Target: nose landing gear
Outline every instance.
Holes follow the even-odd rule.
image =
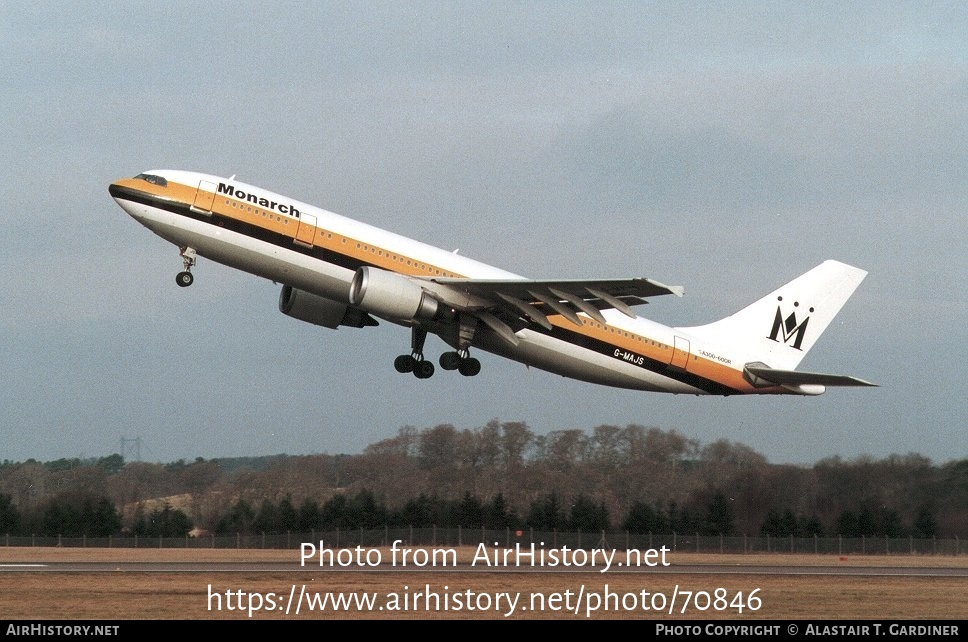
[[[184,270],[176,275],[176,282],[179,287],[186,287],[192,285],[194,278],[190,271],[196,262],[196,251],[190,247],[181,247],[180,254],[183,258]]]

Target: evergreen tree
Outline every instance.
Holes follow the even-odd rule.
[[[856,530],[857,536],[871,536],[876,535],[876,520],[874,512],[867,503],[865,504],[858,513]]]
[[[114,505],[108,498],[76,493],[66,493],[52,498],[44,508],[41,520],[43,534],[50,537],[61,535],[67,537],[104,537],[121,532],[121,518]]]
[[[88,497],[83,500],[80,523],[81,534],[93,537],[106,537],[120,532],[122,525],[121,517],[113,503],[106,497],[97,498],[93,497]]]
[[[773,537],[786,537],[799,535],[799,526],[798,521],[792,510],[788,508],[781,513],[772,508],[769,512],[761,527],[760,531],[763,535],[767,535]]]
[[[564,530],[567,526],[567,521],[557,493],[550,493],[532,502],[526,522],[526,525],[536,530]]]
[[[468,491],[460,501],[456,503],[453,513],[454,517],[452,526],[458,526],[462,528],[480,528],[483,523],[483,506],[480,500]]]
[[[641,534],[666,532],[668,525],[660,511],[641,501],[635,501],[630,508],[622,522],[622,528],[632,533]]]
[[[721,492],[716,492],[710,501],[706,509],[706,516],[702,530],[703,534],[710,535],[731,535],[735,533],[734,511],[730,500]]]
[[[844,537],[858,537],[861,533],[859,528],[857,516],[851,511],[845,509],[840,514],[837,520],[837,533]]]
[[[279,502],[277,509],[277,527],[280,532],[294,532],[299,530],[299,513],[294,507],[291,501],[291,496],[289,494]]]
[[[426,495],[422,493],[418,497],[409,499],[399,511],[393,517],[392,522],[398,526],[418,528],[424,528],[436,525],[435,518],[434,502]]]
[[[220,519],[215,529],[217,534],[237,534],[235,533],[250,534],[253,532],[253,524],[255,517],[254,513],[249,503],[240,498],[232,508],[229,513]]]
[[[255,533],[274,533],[279,532],[279,516],[277,507],[268,500],[264,500],[259,510],[256,514],[252,522],[252,528]]]
[[[587,496],[580,494],[575,499],[572,505],[567,527],[571,531],[592,532],[610,529],[608,511],[604,504],[596,504]]]
[[[342,493],[331,496],[321,507],[319,513],[319,522],[321,530],[328,530],[345,529],[349,527],[349,521],[346,496]]]
[[[146,516],[140,515],[133,531],[139,536],[146,537],[184,537],[192,530],[193,526],[192,522],[186,513],[178,509],[173,509],[166,503],[162,509],[156,509]]]
[[[96,466],[109,474],[117,474],[124,466],[124,460],[122,455],[118,454],[112,454],[112,455],[102,458],[97,461]]]
[[[371,491],[365,489],[356,494],[347,505],[347,513],[349,517],[350,527],[355,528],[371,529],[384,526],[387,522],[387,509],[379,502]]]
[[[801,525],[800,529],[804,537],[820,537],[824,536],[824,530],[820,520],[816,515],[814,515],[808,518],[805,517],[801,519]]]
[[[517,517],[510,511],[506,501],[502,493],[497,493],[490,501],[484,504],[483,509],[483,527],[489,529],[501,529],[513,527],[517,525]]]
[[[0,534],[18,534],[20,526],[20,516],[17,508],[13,505],[11,496],[6,494],[0,494]]]
[[[300,506],[298,512],[297,530],[301,532],[308,532],[320,529],[320,508],[318,502],[314,499],[310,498],[306,498]]]
[[[926,505],[922,505],[919,509],[914,521],[912,531],[912,536],[918,538],[931,538],[936,536],[938,530],[937,525],[933,511]]]

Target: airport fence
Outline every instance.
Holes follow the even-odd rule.
[[[305,543],[333,549],[389,547],[396,541],[401,546],[430,548],[476,546],[483,544],[490,549],[520,546],[553,549],[567,548],[590,550],[595,548],[638,550],[666,548],[670,553],[702,553],[731,554],[778,553],[838,555],[938,555],[956,556],[968,554],[968,547],[957,538],[873,537],[807,537],[733,536],[672,533],[641,534],[622,531],[579,532],[539,531],[527,529],[387,528],[275,533],[157,537],[118,536],[98,537],[0,536],[0,545],[10,547],[146,548],[201,549],[294,549]]]

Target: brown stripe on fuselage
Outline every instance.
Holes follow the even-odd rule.
[[[755,391],[761,394],[769,390],[755,389],[742,377],[742,372],[713,360],[691,353],[685,369],[667,365],[672,361],[673,347],[654,339],[582,316],[583,324],[579,327],[561,315],[549,314],[548,318],[552,325],[569,333],[581,335],[590,340],[644,357],[644,363],[636,365],[716,394],[743,394]],[[316,225],[310,245],[349,259],[343,263],[367,265],[410,276],[463,278],[467,277],[338,233]],[[215,193],[210,209],[214,225],[221,218],[258,228],[273,235],[283,236],[294,243],[301,223],[299,218],[260,207],[256,204]],[[180,205],[187,210],[195,203],[198,188],[171,181],[164,187],[136,178],[117,180],[117,185]]]

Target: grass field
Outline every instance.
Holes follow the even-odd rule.
[[[488,619],[825,620],[963,620],[968,618],[968,578],[956,577],[804,574],[778,575],[757,572],[757,566],[799,566],[902,567],[968,567],[968,559],[961,557],[908,556],[872,557],[677,554],[670,557],[671,569],[689,566],[688,572],[655,572],[647,568],[635,572],[590,570],[565,572],[509,569],[483,570],[467,566],[474,549],[461,550],[458,568],[414,570],[384,566],[378,569],[354,570],[300,567],[299,550],[112,549],[0,548],[0,565],[77,561],[158,563],[158,569],[131,571],[72,572],[4,569],[0,573],[0,618],[20,620],[112,620],[385,619]],[[292,570],[261,572],[249,570],[167,571],[162,564],[173,562],[292,562]],[[311,606],[304,594],[297,616],[295,602],[288,599],[301,593],[320,596],[336,592],[352,602],[349,608]],[[736,571],[706,573],[692,565],[729,565]],[[355,607],[355,600],[373,600],[368,607]]]

